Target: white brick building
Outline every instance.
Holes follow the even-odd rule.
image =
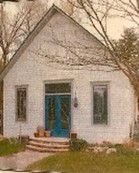
[[[4,83],[4,136],[15,137],[20,134],[33,136],[33,134],[36,130],[37,126],[44,126],[47,130],[51,130],[53,136],[63,136],[67,137],[70,132],[76,132],[79,138],[85,139],[89,142],[103,142],[101,141],[121,142],[130,137],[136,118],[136,101],[133,90],[127,77],[120,71],[109,71],[109,67],[102,68],[97,66],[91,67],[72,67],[57,63],[48,62],[48,59],[65,57],[71,59],[68,57],[73,56],[68,51],[69,46],[72,42],[75,46],[81,43],[80,48],[83,45],[90,47],[93,54],[84,50],[79,50],[79,56],[93,56],[90,58],[102,58],[105,52],[104,47],[97,39],[73,20],[55,6],[53,6],[36,27],[30,35],[21,46],[16,53],[1,75],[0,78]],[[74,61],[78,61],[77,56]],[[64,45],[59,44],[64,43]]]

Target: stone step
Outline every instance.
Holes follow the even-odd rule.
[[[42,143],[34,141],[29,141],[28,145],[37,146],[35,147],[49,148],[64,148],[62,149],[66,148],[70,148],[70,144],[69,143],[65,144],[63,144],[57,143],[59,144],[55,143]]]
[[[68,145],[70,143],[70,139],[66,138],[55,138],[52,137],[48,138],[30,138],[30,141],[32,141],[40,143],[49,143],[54,144],[52,143],[57,144]]]
[[[69,151],[70,147],[70,139],[68,138],[58,138],[54,137],[46,138],[47,137],[43,138],[39,138],[41,137],[36,138],[34,137],[35,138],[30,138],[30,139],[27,146],[26,147],[27,149],[36,151],[41,152],[53,152],[51,153],[58,152],[62,152]]]
[[[62,152],[66,152],[70,150],[67,148],[62,149],[64,148],[57,149],[59,148],[43,148],[30,145],[26,145],[26,149],[27,149],[39,152],[49,152],[53,153]]]

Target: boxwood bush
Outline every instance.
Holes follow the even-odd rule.
[[[71,139],[71,151],[78,151],[85,150],[88,146],[89,145],[86,140],[76,138],[72,138],[74,139]]]

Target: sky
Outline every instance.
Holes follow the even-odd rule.
[[[115,39],[119,39],[121,35],[122,34],[124,29],[128,27],[133,27],[134,25],[133,23],[129,22],[129,21],[122,18],[120,18],[116,17],[118,18],[113,18],[112,20],[112,18],[107,20],[107,31],[110,37],[110,38]],[[96,36],[97,36],[90,26],[86,24],[85,19],[84,17],[80,16],[81,22],[83,26]],[[10,2],[8,2],[7,8],[9,12],[16,12],[17,8],[16,7],[16,3]],[[57,4],[56,5],[60,6],[60,3],[59,2],[63,0],[58,1],[60,0],[50,0],[50,1],[48,0],[48,7],[50,8],[53,3]],[[22,0],[22,2],[25,2],[25,0]],[[44,0],[41,1],[44,2]]]

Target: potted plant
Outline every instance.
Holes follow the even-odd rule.
[[[45,130],[43,126],[38,126],[37,128],[37,132],[39,136],[40,137],[44,137],[44,134]]]

